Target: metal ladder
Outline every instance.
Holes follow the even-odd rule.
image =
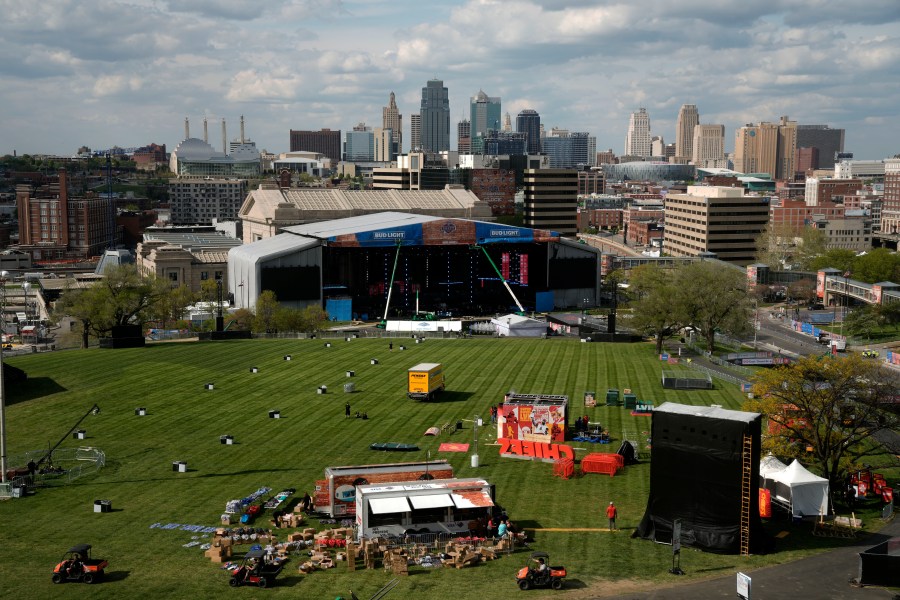
[[[750,552],[749,548],[750,542],[750,516],[752,485],[752,436],[744,434],[742,450],[741,501],[740,524],[740,556],[749,556]]]

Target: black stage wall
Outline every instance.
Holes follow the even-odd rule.
[[[450,316],[504,312],[518,309],[480,247],[425,245],[400,247],[389,316],[411,315],[416,309],[417,291],[420,310]],[[525,243],[520,244],[492,244],[485,247],[495,265],[500,269],[516,296],[527,310],[534,310],[536,293],[556,289],[594,287],[597,275],[596,261],[548,259],[548,243]],[[323,252],[323,285],[325,297],[353,297],[353,313],[383,314],[397,247],[324,247]]]
[[[719,553],[740,553],[740,520],[743,435],[752,436],[750,515],[750,553],[766,552],[770,547],[759,518],[758,500],[761,418],[759,414],[705,407],[665,403],[653,412],[651,433],[652,451],[649,498],[645,514],[634,536],[670,544],[674,519],[682,519],[682,545]]]

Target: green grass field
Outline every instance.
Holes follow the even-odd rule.
[[[550,464],[498,458],[490,427],[480,430],[481,467],[472,469],[468,454],[437,452],[441,441],[472,442],[472,426],[435,438],[421,436],[428,427],[489,414],[506,392],[569,394],[573,417],[585,414],[607,426],[615,441],[607,446],[571,442],[588,451],[615,451],[624,429],[646,438],[650,417],[632,417],[624,408],[582,408],[582,393],[594,390],[602,401],[606,388],[631,388],[640,400],[739,408],[742,397],[736,385],[717,381],[714,391],[663,391],[659,378],[664,365],[656,358],[652,344],[615,345],[562,340],[469,339],[428,341],[388,352],[388,340],[337,339],[326,349],[322,340],[158,344],[141,349],[68,351],[11,358],[8,362],[28,372],[27,384],[7,388],[9,456],[54,444],[96,401],[102,413],[85,419],[86,441],[66,440],[62,447],[94,446],[106,452],[108,466],[67,486],[40,489],[35,496],[0,503],[3,532],[0,559],[6,593],[15,598],[79,597],[87,592],[80,583],[53,587],[49,579],[54,562],[72,544],[86,542],[110,562],[108,581],[90,589],[91,597],[211,597],[222,592],[236,597],[285,596],[328,599],[354,591],[363,599],[392,578],[382,570],[348,572],[344,563],[329,571],[300,576],[293,560],[272,590],[228,590],[227,575],[195,548],[182,548],[195,533],[149,528],[154,522],[217,525],[227,500],[245,496],[262,485],[278,490],[290,487],[309,492],[328,466],[400,461],[447,458],[461,477],[478,476],[496,484],[498,500],[521,528],[536,529],[534,548],[550,551],[553,562],[566,565],[570,574],[566,598],[607,590],[618,581],[672,582],[670,547],[628,537],[643,514],[649,487],[649,460],[614,476],[591,475],[566,481],[553,477]],[[472,599],[517,593],[513,576],[527,555],[520,553],[467,570],[413,568],[389,597]],[[757,568],[842,543],[808,535],[808,527],[774,523],[771,532],[790,530],[775,554],[742,558],[684,550],[681,563],[689,579]],[[419,362],[443,362],[449,390],[435,403],[416,403],[405,399],[405,370]],[[612,499],[619,506],[619,532],[540,531],[545,528],[604,528],[603,508]],[[373,453],[368,444],[389,441],[419,444],[420,453]],[[353,411],[367,411],[370,420],[344,419],[344,403],[349,400]],[[111,499],[114,512],[93,513],[94,499]],[[172,473],[172,460],[187,460],[189,473]],[[222,434],[234,435],[235,446],[220,445]],[[343,383],[355,382],[358,392],[344,395]],[[281,409],[283,419],[268,419],[270,409]],[[133,415],[138,406],[148,408],[145,418]],[[319,385],[328,385],[328,395],[315,394]]]

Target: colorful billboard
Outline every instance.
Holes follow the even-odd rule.
[[[326,238],[330,245],[340,247],[388,247],[398,245],[464,245],[498,243],[525,243],[559,241],[560,236],[558,232],[459,219],[440,219],[434,221],[338,235]]]
[[[508,394],[498,411],[498,438],[547,443],[564,441],[567,424],[567,396],[524,395]]]

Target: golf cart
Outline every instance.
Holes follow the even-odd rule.
[[[550,587],[555,590],[559,590],[563,588],[563,583],[562,579],[566,577],[567,573],[564,566],[549,566],[549,554],[541,551],[531,552],[529,559],[529,564],[521,568],[518,572],[516,578],[519,589],[526,590],[536,587]],[[536,565],[542,563],[547,566],[543,571],[539,570]]]
[[[245,555],[240,566],[232,571],[231,577],[229,583],[231,587],[254,584],[262,588],[264,588],[272,584],[277,576],[281,571],[283,567],[283,563],[273,563],[265,561],[265,552],[261,549],[249,550]]]
[[[69,549],[54,569],[52,576],[52,582],[56,584],[69,581],[81,582],[89,584],[99,581],[104,575],[104,570],[108,565],[107,560],[91,558],[90,553],[91,545],[85,544],[79,544]]]

